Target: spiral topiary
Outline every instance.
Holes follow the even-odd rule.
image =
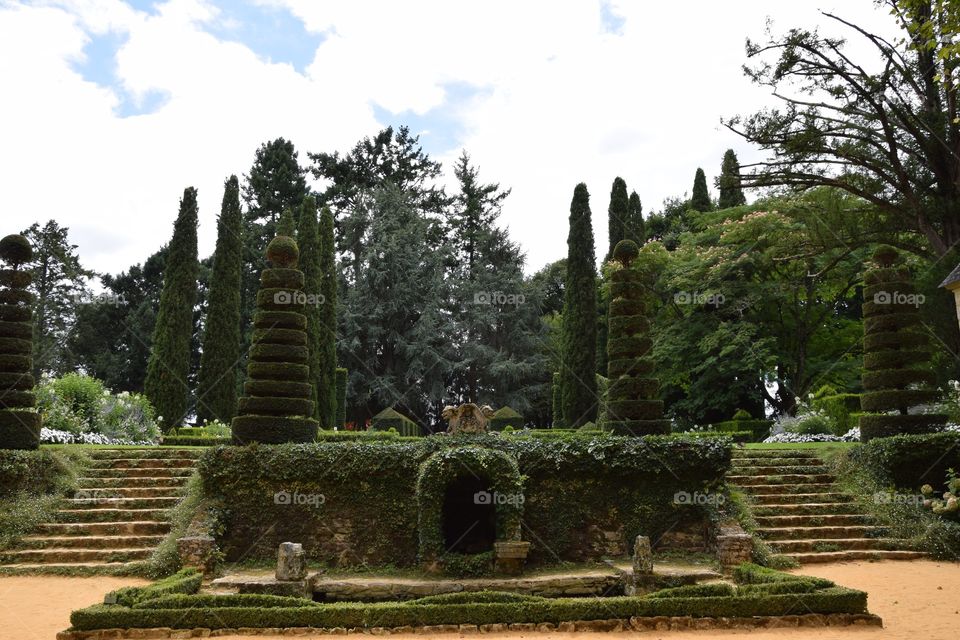
[[[873,438],[909,433],[923,433],[943,430],[948,416],[939,414],[909,414],[909,410],[917,405],[933,403],[938,397],[932,372],[922,367],[929,358],[927,338],[920,330],[921,321],[918,307],[923,298],[916,294],[909,269],[900,265],[897,250],[888,246],[880,246],[872,256],[877,266],[865,272],[864,305],[864,368],[862,382],[865,391],[859,399],[864,412],[859,419],[861,440],[865,442]]]
[[[645,435],[670,433],[670,421],[663,418],[663,403],[658,399],[659,381],[651,375],[655,366],[649,355],[651,341],[647,336],[649,324],[646,314],[643,275],[630,265],[639,254],[639,247],[632,240],[621,240],[614,248],[612,257],[620,265],[611,275],[611,299],[609,308],[608,369],[607,416],[603,429],[622,435]]]
[[[312,383],[309,377],[306,317],[302,312],[305,305],[303,272],[297,269],[299,251],[294,238],[278,235],[268,245],[266,255],[273,267],[263,270],[256,300],[257,310],[254,317],[254,328],[247,369],[248,379],[244,386],[244,396],[238,401],[238,415],[232,419],[233,440],[237,444],[256,442],[272,444],[291,442],[312,442],[315,438],[319,424],[313,418]]]
[[[10,267],[0,270],[0,449],[35,449],[39,447],[41,422],[41,415],[35,411],[36,399],[32,390],[35,382],[32,373],[32,340],[33,334],[32,311],[33,296],[27,289],[32,280],[31,273],[21,267],[32,259],[32,249],[28,240],[21,235],[9,235],[0,240],[0,259]]]

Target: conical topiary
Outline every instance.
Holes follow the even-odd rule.
[[[630,240],[623,240],[615,246],[612,257],[619,265],[611,274],[609,317],[607,419],[604,429],[622,435],[644,435],[670,433],[670,421],[663,418],[663,402],[658,399],[659,381],[651,376],[655,365],[648,355],[652,341],[648,338],[649,322],[646,316],[643,275],[630,264],[640,254],[637,244]]]
[[[865,273],[864,304],[864,367],[862,382],[865,391],[861,397],[861,407],[865,413],[859,417],[861,441],[907,433],[922,433],[942,430],[948,419],[947,415],[928,413],[909,414],[909,410],[919,405],[930,404],[937,400],[938,392],[933,386],[934,376],[931,371],[922,369],[922,365],[929,360],[928,341],[920,329],[921,323],[918,307],[923,298],[917,295],[908,268],[900,264],[897,250],[888,246],[880,246],[873,255],[877,266]]]
[[[256,300],[257,310],[254,317],[254,328],[248,360],[248,379],[244,386],[245,395],[239,400],[237,417],[232,420],[233,439],[236,444],[256,443],[310,442],[315,439],[319,423],[312,418],[314,407],[309,371],[306,327],[307,321],[303,312],[306,300],[303,292],[304,274],[298,268],[299,250],[295,240],[288,236],[277,236],[268,245],[266,255],[271,267],[263,270]]]
[[[32,337],[33,333],[32,312],[33,295],[27,289],[32,280],[31,273],[21,267],[32,259],[32,249],[27,239],[21,235],[10,235],[0,240],[0,259],[10,267],[0,270],[0,449],[34,449],[39,448],[41,417],[35,410],[36,400],[32,390],[35,382],[32,373]]]

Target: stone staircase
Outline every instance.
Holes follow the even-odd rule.
[[[65,500],[54,521],[42,524],[30,535],[21,539],[15,548],[0,552],[0,570],[7,572],[43,573],[120,572],[134,567],[148,558],[170,529],[169,511],[181,498],[184,486],[200,454],[198,450],[153,447],[138,449],[97,449],[90,451],[91,463],[82,473],[76,495]]]
[[[756,532],[774,551],[802,563],[889,559],[914,559],[926,555],[921,552],[907,550],[903,541],[887,537],[887,529],[877,523],[854,502],[854,497],[835,484],[836,478],[813,450],[801,449],[761,450],[734,449],[732,469],[727,477],[727,483],[745,492],[753,503],[752,509],[758,528]]]

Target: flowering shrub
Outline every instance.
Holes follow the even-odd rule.
[[[921,492],[924,497],[923,506],[929,509],[935,514],[960,522],[960,502],[957,501],[960,494],[960,479],[954,469],[950,468],[947,472],[947,480],[945,484],[947,491],[943,493],[942,498],[936,498],[934,489],[930,484],[926,484],[921,487]]]
[[[830,442],[854,442],[859,441],[859,428],[854,428],[842,436],[836,436],[828,434],[804,434],[789,432],[784,432],[773,435],[765,439],[763,443],[807,443]]]
[[[58,378],[44,376],[36,388],[38,410],[42,413],[44,426],[52,433],[65,433],[74,436],[99,435],[105,437],[109,442],[86,442],[92,444],[116,444],[122,442],[155,443],[159,436],[159,430],[152,406],[144,396],[134,393],[111,394],[98,379],[81,374],[71,373]],[[63,439],[67,436],[50,436]]]
[[[134,441],[122,439],[112,438],[99,433],[90,432],[80,433],[74,433],[42,427],[40,439],[41,444],[82,444],[105,445],[148,445],[153,443],[149,441]]]

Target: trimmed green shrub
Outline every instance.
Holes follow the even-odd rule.
[[[493,431],[502,431],[504,427],[509,426],[516,428],[522,428],[524,424],[524,420],[523,416],[507,405],[497,410],[489,422],[489,429]]]
[[[611,274],[611,279],[618,284],[618,295],[611,300],[609,309],[608,368],[609,385],[606,396],[606,414],[602,429],[624,435],[642,435],[670,433],[670,421],[663,418],[663,403],[659,398],[659,381],[652,377],[643,377],[654,369],[649,354],[651,343],[646,334],[650,327],[645,315],[643,274],[631,268],[631,262],[640,254],[637,244],[630,240],[623,240],[614,247],[611,257],[620,264]]]
[[[389,407],[375,415],[371,420],[371,430],[380,431],[388,431],[394,428],[398,434],[405,436],[420,436],[420,430],[417,424],[391,407]]]
[[[900,435],[872,440],[850,453],[857,467],[867,470],[874,479],[884,486],[892,486],[913,491],[923,484],[939,484],[951,468],[960,469],[960,433],[945,432],[932,434]]]
[[[232,419],[232,437],[235,444],[263,443],[308,442],[313,441],[318,429],[318,422],[312,418],[315,409],[313,381],[309,380],[310,375],[305,316],[297,311],[303,309],[303,293],[298,285],[285,288],[267,286],[279,281],[303,285],[303,274],[296,269],[299,251],[296,241],[288,236],[278,235],[268,245],[266,255],[273,268],[264,269],[261,279],[261,287],[257,295],[258,312],[254,322],[254,338],[249,351],[248,381],[245,385],[245,396],[239,400],[237,416]],[[284,322],[284,327],[277,327],[277,322]]]
[[[190,436],[166,435],[161,438],[160,445],[174,447],[191,447],[195,446],[208,447],[223,445],[231,445],[233,441],[232,437],[202,436]]]
[[[142,587],[125,587],[111,592],[105,597],[105,601],[112,601],[121,606],[126,607],[136,606],[139,602],[166,595],[175,594],[196,594],[202,582],[202,574],[193,568],[185,568],[173,575],[159,580],[149,585]]]
[[[0,449],[35,449],[39,447],[41,420],[40,414],[32,410],[36,405],[36,399],[31,386],[27,387],[26,380],[32,381],[32,297],[26,289],[32,281],[31,273],[23,267],[32,259],[33,252],[30,243],[24,236],[13,234],[0,239],[0,260],[9,265],[9,269],[4,269],[4,282],[0,292],[5,297],[0,305],[0,320],[5,333],[0,334],[0,374],[4,375],[0,383]]]
[[[873,257],[877,266],[866,273],[865,280],[869,283],[864,289],[864,370],[862,377],[864,392],[860,400],[864,414],[859,417],[861,441],[867,442],[874,438],[906,433],[941,431],[947,420],[946,415],[928,414],[923,420],[909,414],[909,410],[918,405],[933,403],[939,394],[931,385],[935,379],[931,372],[918,368],[924,363],[916,348],[923,345],[921,323],[915,289],[908,270],[897,264],[900,255],[890,246],[879,246]]]

